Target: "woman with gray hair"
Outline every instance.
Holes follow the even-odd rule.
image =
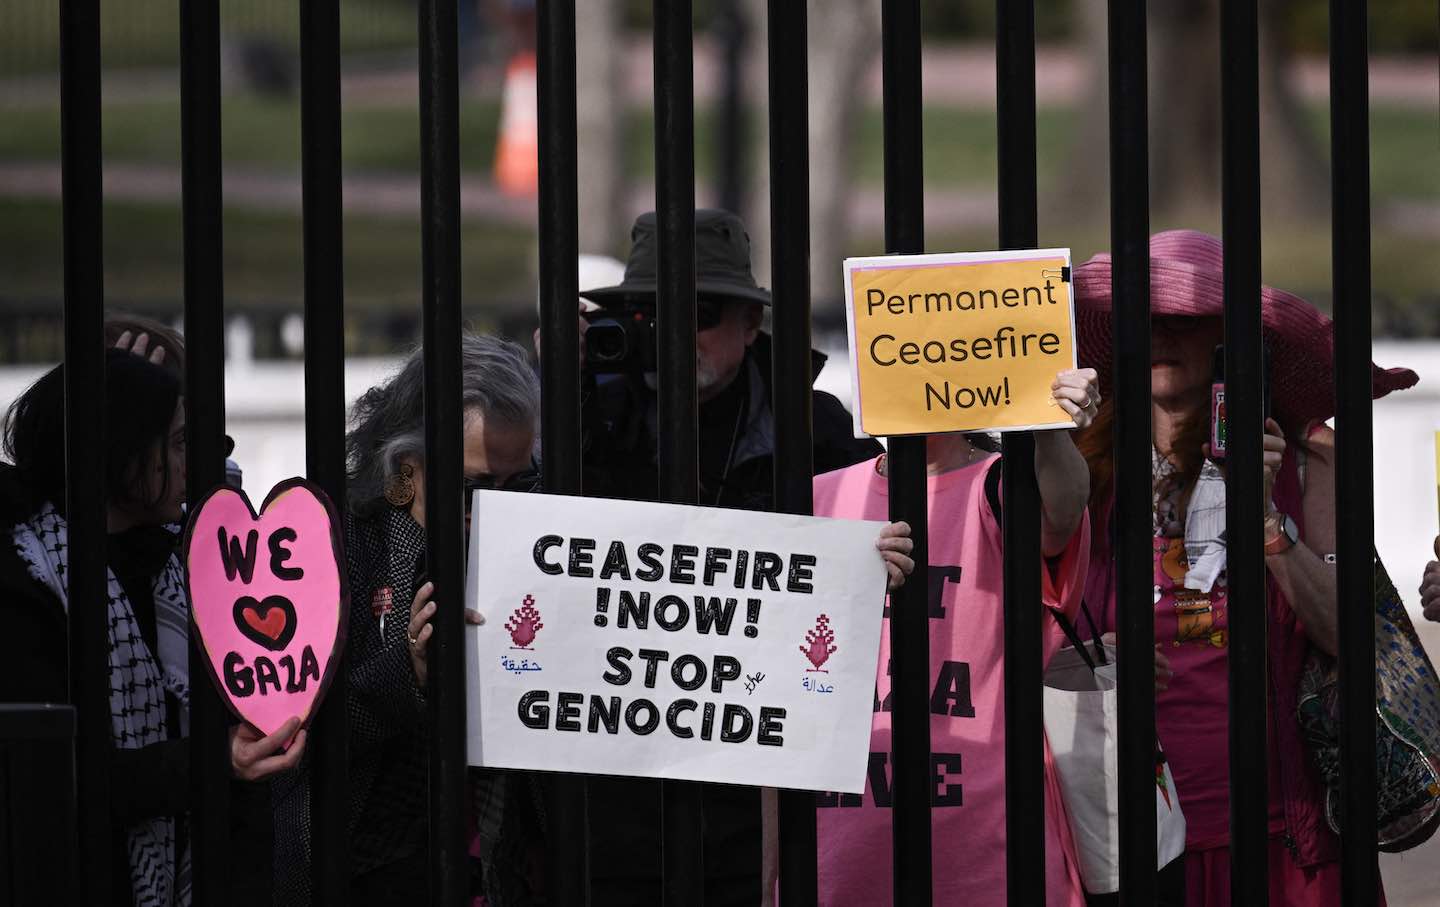
[[[351,887],[349,905],[424,903],[428,884],[426,848],[428,745],[425,704],[425,646],[431,632],[428,621],[436,608],[432,584],[425,580],[424,381],[422,352],[417,348],[390,380],[367,391],[354,405],[347,442],[348,477],[345,540],[351,603],[348,637]],[[528,491],[539,486],[534,454],[540,406],[538,379],[523,348],[503,339],[466,333],[461,339],[464,485],[467,514],[472,490],[490,488]],[[296,853],[288,872],[277,865],[277,886],[289,889],[280,903],[307,903],[308,871]],[[304,792],[297,790],[300,810],[277,810],[277,838],[282,837],[283,812],[309,826]],[[441,606],[459,606],[460,590],[445,590],[456,598]],[[276,862],[288,862],[279,845]],[[474,624],[481,618],[472,611],[466,617]]]
[[[355,406],[347,447],[349,483],[346,541],[351,594],[349,695],[352,808],[352,903],[392,904],[420,900],[427,888],[426,822],[428,743],[424,730],[425,646],[432,629],[427,621],[437,608],[431,583],[424,581],[425,543],[423,360],[417,349],[394,378],[364,394]],[[540,408],[538,379],[522,347],[500,338],[467,334],[461,340],[464,486],[467,514],[472,490],[480,488],[535,490],[539,481],[533,457]]]

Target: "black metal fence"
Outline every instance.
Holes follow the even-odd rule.
[[[1155,900],[1145,2],[1109,3],[1119,622],[1121,628],[1122,903],[1147,906]],[[103,449],[99,0],[61,0],[67,395],[72,602],[101,601],[105,590],[104,495],[92,451]],[[428,572],[440,590],[462,589],[457,14],[456,0],[420,0]],[[1224,0],[1223,75],[1226,374],[1230,377],[1230,580],[1233,596],[1263,601],[1257,0]],[[1366,4],[1332,0],[1333,138],[1341,600],[1370,600],[1373,505],[1371,451]],[[695,500],[697,473],[695,343],[694,174],[690,0],[655,0],[660,460],[663,498],[677,503]],[[772,252],[775,296],[776,508],[801,514],[811,509],[806,12],[804,2],[769,0]],[[302,0],[307,472],[343,502],[343,275],[340,273],[339,0]],[[581,491],[576,296],[577,251],[575,0],[539,0],[541,310],[546,483],[560,493]],[[214,2],[181,4],[189,482],[193,493],[224,478],[218,16]],[[1044,902],[1038,501],[1031,438],[1025,434],[1004,442],[1007,832],[1010,904]],[[916,437],[890,440],[892,516],[915,527],[918,571],[899,595],[894,627],[894,879],[896,904],[931,903],[925,443]],[[440,609],[430,658],[432,903],[461,905],[467,897],[463,838],[465,694],[460,609]],[[924,252],[919,0],[887,0],[883,5],[886,247],[892,253]],[[1000,248],[1037,245],[1034,5],[997,0]],[[1345,904],[1374,904],[1373,626],[1365,609],[1342,612],[1341,661],[1346,721],[1343,857]],[[1233,904],[1266,903],[1265,697],[1231,695]],[[228,810],[222,709],[205,683],[195,684],[192,714],[194,892],[199,905],[223,901]],[[316,725],[313,870],[317,903],[340,903],[346,889],[344,684],[333,687]],[[72,700],[78,711],[77,784],[82,805],[106,802],[105,630],[99,621],[71,620]],[[558,905],[588,902],[586,782],[578,776],[549,779],[550,894]],[[703,904],[699,785],[674,781],[663,787],[666,904]],[[780,797],[781,894],[787,907],[816,903],[816,817],[812,794],[784,791]],[[110,878],[108,819],[103,808],[78,811],[87,872],[56,877],[78,887],[73,900],[104,903]],[[1236,609],[1230,650],[1231,691],[1265,689],[1265,622],[1261,608]]]

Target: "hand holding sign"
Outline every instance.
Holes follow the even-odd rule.
[[[876,542],[876,546],[885,562],[887,573],[887,591],[894,591],[903,586],[906,579],[914,570],[914,562],[910,555],[915,544],[910,536],[911,528],[907,522],[901,521],[890,523],[883,527]]]
[[[1422,612],[1425,618],[1432,621],[1440,622],[1440,560],[1428,562],[1425,569],[1420,589]],[[1440,559],[1440,535],[1434,541],[1434,549],[1437,559]]]
[[[1076,428],[1082,429],[1091,425],[1097,415],[1101,398],[1098,385],[1098,373],[1094,368],[1064,370],[1058,373],[1052,385],[1052,393],[1056,402],[1074,422]]]
[[[301,720],[293,716],[272,734],[262,737],[250,725],[242,723],[231,729],[230,736],[232,773],[241,780],[255,781],[295,767],[303,756],[307,731],[300,730]],[[288,749],[280,750],[288,745]]]
[[[424,687],[428,679],[428,643],[433,633],[433,626],[429,623],[437,609],[437,603],[429,598],[434,592],[433,582],[426,582],[417,592],[411,608],[411,617],[407,631],[412,666],[418,686]],[[483,625],[485,621],[482,615],[477,611],[466,608],[465,618],[467,625],[476,626]]]
[[[276,485],[257,516],[245,494],[224,486],[213,490],[197,507],[185,535],[184,560],[193,621],[214,683],[232,711],[266,738],[232,738],[232,758],[238,776],[275,771],[264,755],[308,723],[339,662],[348,601],[338,521],[332,504],[318,488],[298,478]]]

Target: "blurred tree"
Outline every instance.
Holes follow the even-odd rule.
[[[1149,4],[1149,37],[1150,185],[1152,208],[1158,219],[1216,222],[1220,202],[1221,105],[1219,0],[1153,0]],[[1287,80],[1288,47],[1280,37],[1280,26],[1296,0],[1260,0],[1260,114],[1263,204],[1267,214],[1296,216],[1324,212],[1328,207],[1327,165],[1317,136],[1306,121],[1302,104]],[[1105,0],[1081,0],[1080,26],[1096,73],[1077,135],[1077,168],[1096,178],[1072,179],[1068,190],[1077,210],[1090,211],[1104,204],[1108,184],[1107,47]]]
[[[863,107],[855,99],[863,96],[863,81],[880,54],[880,4],[869,0],[808,0],[808,67],[810,191],[810,249],[812,297],[818,309],[835,306],[843,296],[841,262],[847,253],[850,236],[850,206],[854,192],[853,150],[858,117]],[[746,222],[750,233],[757,280],[769,285],[769,235],[768,130],[764,111],[768,110],[766,0],[746,0],[747,15],[753,32],[748,45],[748,88],[751,109],[761,112],[754,129],[753,180]]]
[[[1437,50],[1437,27],[1440,23],[1440,10],[1434,0],[1386,0],[1372,4],[1369,19],[1370,33],[1369,37],[1372,54],[1427,54],[1433,58]],[[1280,28],[1287,46],[1297,52],[1324,55],[1328,50],[1329,0],[1293,0],[1280,15]]]
[[[624,43],[621,38],[619,4],[614,0],[585,0],[575,4],[577,69],[577,117],[579,224],[579,249],[584,252],[624,255],[629,246],[629,220],[625,206],[623,127],[626,107],[623,91],[623,64]]]

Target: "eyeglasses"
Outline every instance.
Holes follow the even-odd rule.
[[[724,303],[709,299],[698,299],[696,307],[696,327],[698,332],[716,327],[722,322],[724,315]]]
[[[698,298],[696,304],[696,327],[697,331],[709,330],[719,325],[724,320],[725,308],[725,302],[708,298]],[[651,305],[638,305],[633,310],[638,318],[642,317],[653,322],[655,315],[655,308]]]
[[[495,476],[486,476],[475,478],[465,477],[462,481],[463,494],[466,514],[470,511],[473,493],[478,490],[497,490],[511,492],[532,492],[538,489],[541,484],[541,474],[532,463],[531,467],[509,476],[498,482]]]

